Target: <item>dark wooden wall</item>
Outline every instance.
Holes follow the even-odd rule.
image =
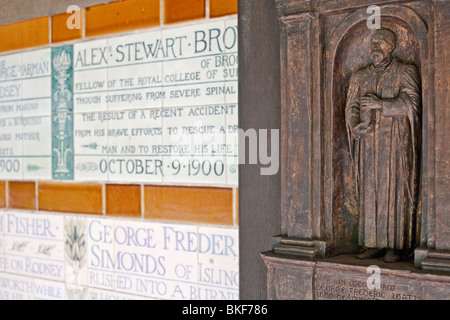
[[[280,86],[280,36],[276,9],[273,0],[239,0],[239,127],[244,130],[251,128],[258,129],[279,129],[281,125]],[[272,176],[260,176],[260,165],[239,165],[239,213],[240,235],[240,299],[266,299],[266,268],[259,253],[271,249],[270,241],[272,236],[279,234],[281,229],[280,212],[280,173]]]

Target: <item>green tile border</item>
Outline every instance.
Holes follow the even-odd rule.
[[[56,180],[74,180],[74,152],[73,129],[73,44],[52,48],[52,178]]]

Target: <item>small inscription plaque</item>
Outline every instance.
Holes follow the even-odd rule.
[[[369,288],[371,273],[363,273],[360,271],[353,271],[327,270],[318,268],[315,286],[315,298],[319,300],[422,300],[422,294],[418,280],[410,279],[406,276],[392,275],[385,272],[381,272],[379,282],[374,284],[375,287]]]

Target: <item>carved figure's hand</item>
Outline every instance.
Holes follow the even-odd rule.
[[[382,99],[378,98],[375,94],[369,94],[360,98],[361,108],[365,110],[381,110],[383,106],[382,105]]]
[[[358,140],[364,140],[368,133],[370,133],[372,129],[372,127],[370,123],[369,124],[362,122],[355,126],[352,130],[354,138]]]

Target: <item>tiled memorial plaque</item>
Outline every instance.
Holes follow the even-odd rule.
[[[0,212],[0,272],[4,272],[5,268],[4,246],[4,211]]]
[[[69,288],[76,283],[82,286],[146,297],[164,299],[238,299],[238,248],[237,229],[223,228],[202,228],[192,225],[145,223],[135,221],[96,219],[87,219],[76,223],[85,231],[79,235],[86,236],[86,251],[83,251],[86,261],[79,270],[77,281],[67,267],[71,264],[70,259],[66,260],[66,279],[71,278]]]
[[[43,49],[34,51],[4,56],[0,58],[0,139],[1,143],[0,152],[0,174],[6,179],[51,179],[51,143],[50,126],[51,102],[51,49]]]
[[[35,279],[33,278],[26,277],[10,274],[0,272],[0,300],[33,300],[35,297],[35,287],[34,283]]]
[[[237,21],[233,19],[183,27],[169,27],[165,30],[138,33],[83,42],[0,57],[0,177],[7,179],[73,180],[94,181],[173,183],[188,184],[237,185],[237,152],[235,135],[237,126]]]
[[[64,281],[64,249],[63,234],[64,228],[62,216],[42,214],[25,213],[8,211],[3,214],[4,244],[4,272],[51,280]]]
[[[90,218],[83,216],[27,213],[15,211],[1,211],[0,216],[0,288],[0,299],[106,299],[144,299],[229,300],[239,299],[239,249],[237,228],[216,227],[148,222],[120,219]]]

